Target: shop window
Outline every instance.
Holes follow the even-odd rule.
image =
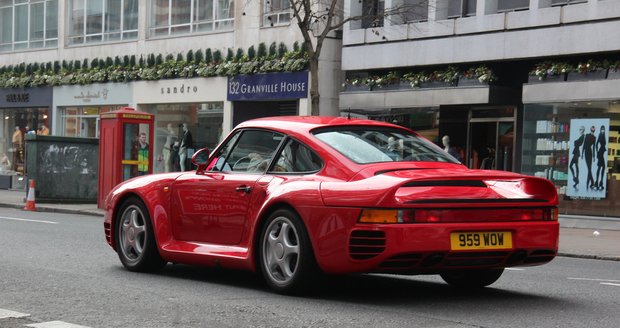
[[[26,134],[49,134],[49,110],[46,108],[20,108],[16,109],[0,109],[0,114],[4,122],[0,127],[0,132],[3,136],[0,136],[0,175],[8,175],[23,174],[24,170],[25,150],[25,138]]]
[[[106,112],[120,109],[123,106],[119,105],[117,106],[102,106],[80,107],[59,107],[60,121],[61,122],[58,135],[72,137],[99,138],[99,115]]]
[[[222,139],[223,110],[224,102],[208,102],[204,103],[174,104],[157,104],[140,106],[146,111],[155,115],[154,154],[154,164],[153,173],[181,171],[180,155],[181,145],[185,132],[183,127],[186,126],[187,130],[192,137],[192,143],[186,147],[185,169],[190,168],[189,162],[190,154],[201,148],[207,148],[212,151]]]
[[[12,51],[24,49],[28,49],[56,47],[58,40],[58,0],[22,1],[12,1],[8,0],[0,2],[0,52],[5,51]]]
[[[522,154],[521,163],[522,173],[542,177],[550,180],[555,184],[561,200],[560,205],[561,212],[569,214],[620,216],[620,206],[615,201],[620,198],[620,172],[616,164],[620,159],[620,105],[618,101],[606,102],[589,102],[538,104],[529,104],[525,106],[524,113]]]

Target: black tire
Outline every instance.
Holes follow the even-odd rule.
[[[448,271],[440,274],[441,278],[450,285],[462,289],[479,289],[490,285],[497,281],[503,273],[504,269],[486,269],[468,270]]]
[[[156,242],[153,231],[150,216],[146,207],[142,201],[134,196],[124,201],[117,213],[115,230],[116,234],[115,240],[117,253],[121,262],[126,269],[130,271],[141,272],[152,272],[160,270],[166,265],[166,261],[162,259],[157,248]]]
[[[270,215],[264,224],[257,245],[258,257],[260,270],[268,286],[275,291],[281,294],[298,294],[306,292],[315,284],[320,273],[314,255],[308,234],[303,223],[297,214],[287,209],[279,209]]]

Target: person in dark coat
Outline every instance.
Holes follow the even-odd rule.
[[[603,124],[600,128],[599,136],[598,135],[595,147],[597,156],[597,167],[595,187],[598,190],[603,190],[605,177],[605,173],[607,164],[605,160],[605,154],[607,150],[606,145],[607,138],[605,134],[605,127]]]
[[[574,146],[572,154],[573,155],[570,163],[569,168],[573,177],[573,181],[574,183],[573,187],[576,188],[579,183],[579,167],[580,149],[584,142],[584,138],[585,127],[581,126],[579,129],[579,136],[574,142]]]
[[[188,148],[193,148],[193,141],[191,132],[189,130],[187,123],[183,123],[182,127],[183,131],[183,136],[181,137],[181,141],[179,151],[179,155],[180,171],[186,171],[186,168],[189,168],[190,165],[188,165],[187,160]]]
[[[591,126],[590,133],[585,136],[583,147],[583,156],[586,162],[586,168],[588,172],[586,184],[586,188],[590,189],[594,189],[594,179],[592,173],[592,162],[594,158],[596,138],[594,134],[595,130],[595,126]]]

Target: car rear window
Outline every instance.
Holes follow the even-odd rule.
[[[313,132],[314,136],[354,162],[361,164],[384,162],[400,162],[413,161],[458,163],[460,162],[431,142],[415,134],[399,129],[368,127],[340,127],[318,130]]]

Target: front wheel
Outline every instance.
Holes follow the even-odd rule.
[[[131,271],[145,272],[156,271],[162,268],[167,263],[161,257],[158,251],[149,214],[143,202],[139,198],[132,197],[123,202],[116,218],[116,249],[120,260],[124,267]]]
[[[497,281],[505,270],[503,269],[486,269],[468,270],[448,271],[440,274],[441,278],[450,285],[458,288],[467,289],[476,289],[485,287],[490,285]]]
[[[307,290],[313,283],[319,272],[308,235],[303,223],[297,214],[287,209],[281,209],[274,212],[267,220],[264,225],[259,239],[258,250],[260,268],[263,276],[268,285],[278,293],[287,294],[295,294]]]

